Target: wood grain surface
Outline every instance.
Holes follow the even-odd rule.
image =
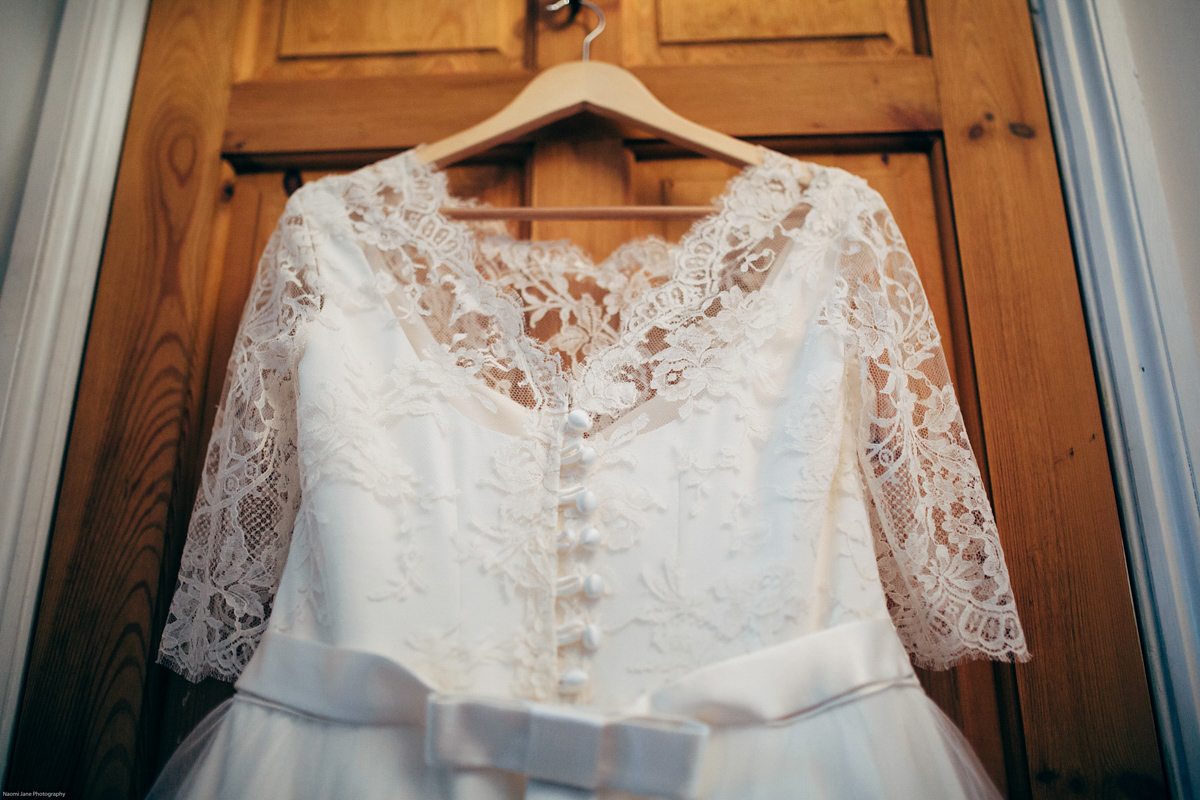
[[[152,4],[133,100],[70,437],[6,791],[62,791],[70,798],[141,797],[156,771],[159,723],[166,670],[151,665],[173,584],[183,526],[191,504],[200,403],[205,387],[218,275],[212,274],[210,254],[221,247],[226,216],[220,186],[219,144],[229,92],[229,72],[237,3],[212,0],[159,0]]]
[[[496,72],[521,69],[532,50],[532,26],[526,18],[529,4],[523,0],[303,0],[242,0],[239,58],[234,80],[299,80],[396,75]]]
[[[606,4],[606,12],[625,21],[621,34],[623,62],[626,66],[684,64],[793,63],[839,59],[888,59],[914,52],[913,4],[907,0],[811,0],[765,3],[754,0],[625,0]]]
[[[929,0],[931,46],[935,53],[951,186],[995,508],[1033,661],[1015,668],[1034,797],[1152,797],[1165,793],[1107,452],[1054,151],[1028,11],[1020,0],[975,3]]]
[[[555,130],[574,131],[563,135],[554,135],[554,131],[537,142],[530,168],[529,197],[532,206],[588,205],[623,205],[632,202],[630,179],[632,156],[613,132],[617,128],[600,119],[589,125],[587,120],[576,119],[565,122],[568,127],[554,126]],[[540,240],[568,239],[579,245],[597,263],[632,236],[633,221],[622,220],[580,223],[572,221],[536,221],[532,223],[532,238]]]
[[[886,18],[879,2],[863,2],[848,4],[834,0],[810,0],[802,4],[764,3],[753,0],[658,0],[658,36],[661,42],[686,43],[696,42],[877,35],[886,33]]]
[[[929,131],[941,127],[932,59],[920,55],[880,62],[825,62],[798,64],[639,68],[633,71],[666,106],[696,122],[741,137]],[[529,73],[499,73],[298,81],[259,81],[234,85],[223,149],[228,156],[356,150],[395,151],[450,135],[495,113],[518,93],[530,79]]]
[[[500,50],[506,35],[512,3],[499,3],[494,0],[425,0],[421,3],[396,3],[389,0],[355,0],[354,4],[340,0],[283,0],[283,12],[278,51],[280,57],[342,56],[363,54],[471,50]]]

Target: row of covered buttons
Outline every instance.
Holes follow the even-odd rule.
[[[582,440],[582,435],[591,428],[591,419],[585,412],[576,409],[569,412],[566,418],[566,433],[575,435],[563,448],[560,461],[562,467],[585,471],[594,464],[597,458],[597,451]],[[579,643],[590,653],[600,648],[603,636],[600,626],[578,619],[565,622],[557,630],[557,643],[561,647]],[[605,593],[605,582],[601,575],[594,573],[567,575],[557,580],[556,594],[562,598],[580,593],[590,599],[597,599]],[[579,545],[594,551],[602,542],[602,535],[596,527],[589,525],[581,529],[569,524],[557,535],[557,548],[562,555]],[[587,517],[599,507],[599,497],[580,482],[561,489],[559,496],[561,504],[573,506],[581,517]],[[565,671],[560,677],[558,689],[563,694],[575,694],[581,691],[590,679],[586,670],[577,667]]]

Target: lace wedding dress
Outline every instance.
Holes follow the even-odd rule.
[[[192,681],[211,675],[237,681],[237,692],[184,742],[151,791],[153,797],[216,798],[747,798],[996,797],[967,743],[920,689],[909,662],[940,669],[973,656],[1022,661],[1028,657],[988,499],[969,445],[929,308],[902,237],[880,196],[854,175],[764,151],[763,164],[745,169],[680,243],[634,241],[597,265],[572,244],[527,242],[445,218],[447,180],[408,152],[350,174],[319,180],[295,192],[262,259],[233,352],[159,659]]]

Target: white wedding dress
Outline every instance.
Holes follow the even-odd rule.
[[[237,694],[205,719],[166,766],[150,796],[192,798],[692,798],[701,799],[997,797],[965,740],[920,689],[909,662],[940,669],[973,656],[1020,661],[1028,657],[988,499],[969,445],[929,308],[902,237],[880,196],[854,175],[765,151],[763,164],[745,169],[678,245],[637,240],[596,266],[572,244],[527,242],[446,218],[447,180],[409,152],[296,191],[262,259],[232,357],[159,660],[193,681],[209,675],[237,681]]]

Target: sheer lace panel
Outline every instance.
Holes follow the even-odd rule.
[[[293,369],[304,321],[316,305],[316,292],[307,284],[314,274],[311,242],[295,206],[300,197],[294,196],[262,256],[234,345],[182,557],[178,581],[162,640],[159,660],[193,682],[210,675],[235,680],[261,639],[285,562],[300,498]]]
[[[811,206],[807,195],[814,186],[829,184],[823,171],[814,176],[807,165],[766,150],[763,163],[736,175],[716,202],[719,211],[697,222],[676,246],[652,237],[625,244],[598,265],[570,242],[523,242],[442,216],[439,207],[464,203],[448,195],[446,177],[407,153],[326,185],[346,203],[354,236],[380,270],[379,282],[400,320],[424,324],[446,357],[489,386],[531,410],[579,406],[594,414],[593,436],[626,412],[663,392],[682,400],[704,390],[707,365],[729,362],[745,325],[763,327],[770,300],[751,300],[783,253],[800,234]]]
[[[585,360],[613,345],[621,332],[621,316],[637,298],[664,284],[671,275],[670,245],[655,237],[628,243],[615,250],[610,257],[594,267],[580,247],[565,241],[544,242],[520,241],[503,236],[480,237],[478,269],[481,275],[519,305],[527,334],[539,342],[557,359],[566,373],[574,373]]]
[[[876,193],[865,190],[865,204],[854,214],[842,244],[833,315],[856,351],[860,374],[853,376],[861,388],[860,463],[871,498],[878,564],[893,619],[913,659],[922,666],[945,668],[958,661],[978,656],[1009,660],[1029,659],[988,497],[970,446],[930,309],[910,255],[890,212]]]
[[[509,293],[485,280],[489,255],[479,249],[480,232],[489,226],[471,226],[448,219],[438,212],[441,206],[465,204],[447,195],[446,175],[420,163],[410,151],[349,175],[323,181],[331,198],[342,205],[341,213],[349,217],[350,235],[377,269],[377,291],[402,323],[425,327],[437,346],[420,354],[424,359],[442,361],[461,379],[472,379],[531,409],[561,408],[565,402],[565,382],[546,349],[531,339]],[[366,294],[361,300],[367,306],[379,302],[379,295]],[[351,298],[338,298],[343,305]]]
[[[574,369],[573,403],[595,415],[597,432],[632,409],[643,407],[656,397],[679,405],[683,417],[702,399],[737,395],[748,389],[750,372],[760,365],[755,352],[776,329],[788,304],[761,290],[777,267],[782,270],[787,253],[818,235],[808,225],[810,214],[828,185],[824,172],[812,177],[794,165],[772,162],[738,177],[718,202],[721,212],[697,223],[671,252],[670,279],[644,293],[625,310],[617,338]]]

